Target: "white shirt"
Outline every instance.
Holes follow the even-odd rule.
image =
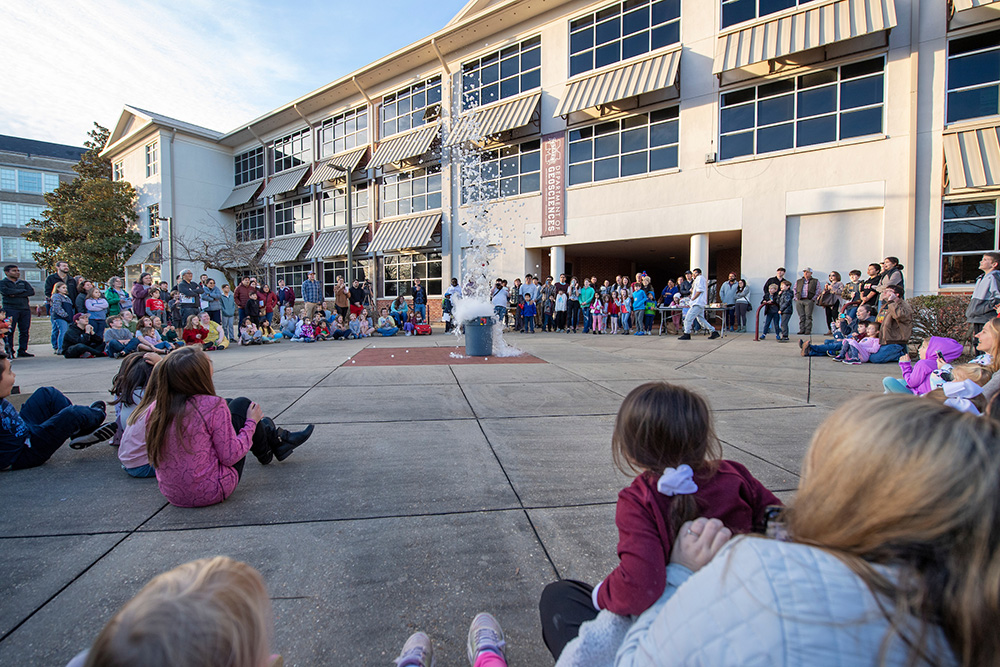
[[[492,302],[493,306],[507,308],[509,299],[508,289],[506,287],[502,287],[496,291],[492,298]]]
[[[697,297],[692,299],[691,303],[694,305],[707,306],[707,281],[704,275],[699,275],[694,280],[692,286],[692,296],[697,293]]]

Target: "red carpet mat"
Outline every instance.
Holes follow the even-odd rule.
[[[519,356],[509,357],[467,357],[463,347],[365,348],[342,365],[345,366],[418,366],[422,365],[503,364],[546,363],[542,360],[526,353]]]

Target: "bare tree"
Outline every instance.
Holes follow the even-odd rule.
[[[263,245],[261,241],[244,241],[234,227],[212,218],[216,228],[213,233],[195,236],[191,235],[178,236],[175,240],[175,248],[178,260],[198,263],[206,270],[211,269],[221,272],[226,278],[230,285],[237,285],[241,276],[247,274],[260,278],[266,273],[266,269],[260,262]]]

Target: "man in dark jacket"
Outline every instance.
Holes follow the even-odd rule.
[[[410,291],[413,302],[415,313],[420,314],[424,322],[427,322],[427,294],[421,283],[421,280],[418,278],[414,280]]]
[[[980,332],[987,321],[997,316],[996,309],[1000,302],[1000,252],[988,252],[983,255],[979,267],[984,273],[978,278],[965,315],[967,320],[973,327],[973,333],[976,334]]]
[[[198,283],[193,283],[193,272],[190,270],[184,270],[181,275],[181,279],[178,285],[178,289],[181,299],[181,314],[182,326],[186,326],[187,321],[190,316],[198,313],[200,309],[200,297],[203,293],[203,287]]]
[[[31,321],[29,298],[35,294],[34,289],[27,281],[21,280],[19,268],[12,264],[4,267],[5,276],[0,282],[0,294],[2,294],[2,307],[10,319],[11,325],[6,338],[6,350],[13,350],[13,341],[15,328],[19,334],[17,355],[20,359],[35,356],[27,351]]]
[[[44,292],[46,299],[46,304],[49,309],[51,329],[51,344],[54,350],[58,350],[59,334],[60,330],[56,324],[55,320],[58,319],[52,311],[52,304],[51,300],[53,291],[56,284],[61,282],[67,285],[67,295],[71,303],[74,303],[77,295],[77,286],[76,282],[69,274],[70,267],[68,263],[64,261],[58,261],[56,264],[56,271],[47,277],[44,287]]]
[[[73,325],[68,328],[63,339],[63,353],[66,358],[85,358],[106,356],[104,349],[104,341],[94,333],[94,329],[89,323],[89,316],[85,313],[77,313],[73,318]]]
[[[799,335],[811,335],[813,326],[812,316],[818,289],[818,280],[812,277],[812,269],[808,267],[803,270],[803,276],[796,281],[794,296],[799,322]]]
[[[246,306],[249,300],[256,298],[256,288],[251,287],[250,283],[251,281],[249,276],[244,276],[234,292],[234,301],[238,311],[237,329],[242,326],[243,322],[247,315],[246,310]]]

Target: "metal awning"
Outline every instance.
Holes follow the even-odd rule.
[[[396,250],[426,247],[430,242],[433,234],[442,218],[441,212],[430,215],[425,215],[384,222],[378,227],[373,238],[368,247],[369,252],[383,252],[389,250]]]
[[[381,142],[367,166],[372,169],[381,167],[387,164],[394,163],[426,153],[437,136],[440,128],[439,124],[435,122],[391,137]]]
[[[124,266],[132,266],[146,263],[154,252],[160,252],[160,240],[148,241],[140,243],[126,262]]]
[[[296,236],[280,237],[272,240],[260,260],[260,263],[267,264],[274,264],[295,261],[301,252],[304,246],[310,237],[310,233]]]
[[[284,172],[271,178],[258,197],[268,197],[282,194],[296,189],[309,169],[308,165]]]
[[[311,185],[337,179],[344,178],[346,173],[335,168],[341,167],[349,172],[353,172],[364,155],[367,150],[367,146],[366,147],[339,154],[319,164],[309,179],[306,180],[305,185]]]
[[[555,116],[561,116],[643,94],[676,86],[681,54],[681,48],[674,49],[603,71],[569,81],[555,112]]]
[[[255,199],[255,194],[263,182],[262,178],[249,183],[235,187],[225,201],[218,209],[223,210],[246,204]]]
[[[537,92],[527,96],[506,100],[486,106],[476,108],[460,116],[454,123],[448,141],[451,145],[467,141],[473,141],[527,125],[540,103],[541,93]]]
[[[977,8],[1000,3],[1000,0],[950,0],[955,12],[967,11]]]
[[[250,257],[255,257],[259,252],[264,243],[262,240],[253,241],[239,242],[232,246],[232,253],[225,253],[230,257],[223,257],[219,258],[220,264],[227,268],[241,268],[246,265],[246,259]]]
[[[891,29],[897,25],[893,0],[826,0],[822,2],[811,2],[748,26],[723,33],[718,37],[713,73],[717,74],[858,37]]]
[[[346,256],[348,247],[347,230],[346,226],[339,229],[329,230],[321,232],[306,256],[306,260],[322,259],[334,257]],[[352,251],[357,247],[366,230],[366,225],[352,227],[352,239],[353,244]]]
[[[948,174],[948,188],[950,192],[968,189],[1000,188],[1000,127],[990,126],[943,134],[942,138]]]
[[[1000,19],[1000,0],[949,0],[949,28],[954,29]]]

